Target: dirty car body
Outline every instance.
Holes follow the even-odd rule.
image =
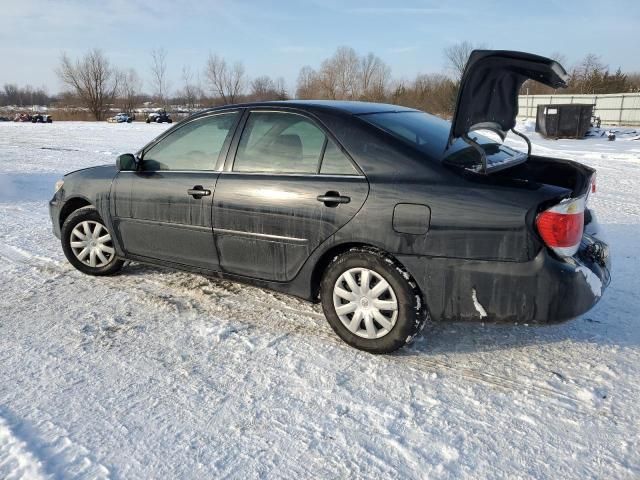
[[[314,101],[266,102],[226,106],[199,113],[174,126],[134,155],[120,157],[117,165],[85,169],[66,175],[50,206],[54,232],[59,236],[64,220],[78,207],[93,205],[111,233],[117,257],[251,283],[317,302],[323,271],[330,262],[356,245],[378,250],[393,258],[416,284],[432,320],[466,320],[552,322],[574,318],[597,304],[609,282],[609,248],[600,238],[596,215],[585,205],[595,185],[594,170],[579,163],[519,152],[474,131],[487,128],[503,136],[515,125],[518,88],[528,77],[560,87],[563,68],[548,59],[518,52],[486,51],[473,53],[462,82],[456,114],[452,123],[410,108],[360,102]],[[201,146],[193,146],[197,160],[183,168],[165,169],[156,150],[207,118],[223,126],[213,158],[200,155]],[[246,133],[267,118],[277,119],[263,128],[263,138],[280,148],[284,159],[294,149],[300,162],[316,161],[311,167],[286,170],[277,160],[265,166],[248,153],[255,139]],[[292,120],[298,119],[322,132],[316,156],[306,157],[305,129],[291,130]],[[564,229],[572,229],[573,241],[557,237]]]

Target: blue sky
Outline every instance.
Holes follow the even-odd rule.
[[[612,4],[594,1],[546,0],[534,2],[397,0],[387,2],[372,0],[282,0],[278,1],[238,0],[165,1],[161,0],[21,0],[0,0],[0,85],[9,82],[45,86],[52,94],[61,88],[54,71],[63,50],[73,57],[83,54],[88,48],[100,47],[118,67],[134,67],[145,81],[145,90],[152,90],[148,82],[151,49],[165,47],[173,88],[180,88],[182,65],[189,65],[194,72],[202,71],[210,51],[243,62],[249,75],[283,76],[292,90],[300,67],[307,64],[316,67],[340,45],[350,45],[360,53],[374,52],[391,66],[394,77],[411,77],[418,73],[441,72],[444,68],[443,48],[466,39],[493,48],[523,50],[545,55],[561,51],[568,59],[569,66],[589,52],[595,53],[614,69],[619,66],[628,71],[640,71],[640,0],[620,0]]]

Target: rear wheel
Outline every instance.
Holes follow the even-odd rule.
[[[410,342],[423,326],[428,315],[418,287],[401,265],[389,256],[377,250],[364,248],[355,248],[339,256],[328,266],[321,283],[321,299],[325,316],[336,333],[347,343],[353,347],[373,353],[389,353]]]
[[[61,230],[62,247],[68,261],[77,269],[86,274],[100,276],[114,274],[122,268],[124,261],[117,258],[111,235],[95,208],[91,207],[83,207],[72,213],[65,221]]]

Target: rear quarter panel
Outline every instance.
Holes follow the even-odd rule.
[[[482,260],[526,261],[535,257],[541,246],[532,227],[537,207],[543,200],[562,194],[566,189],[534,183],[526,183],[488,176],[459,174],[375,128],[369,128],[363,121],[326,114],[319,115],[349,152],[365,174],[370,184],[370,193],[364,206],[353,219],[336,234],[335,242],[363,242],[377,246],[395,254]],[[399,233],[393,229],[393,211],[400,202],[427,206],[430,211],[429,229],[426,234]]]

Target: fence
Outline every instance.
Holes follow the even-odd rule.
[[[595,104],[594,115],[600,117],[603,125],[617,125],[640,126],[640,93],[628,93],[624,94],[578,95],[565,94],[547,95],[519,95],[519,108],[518,117],[523,118],[536,118],[537,105],[556,104],[565,104],[582,103]]]

